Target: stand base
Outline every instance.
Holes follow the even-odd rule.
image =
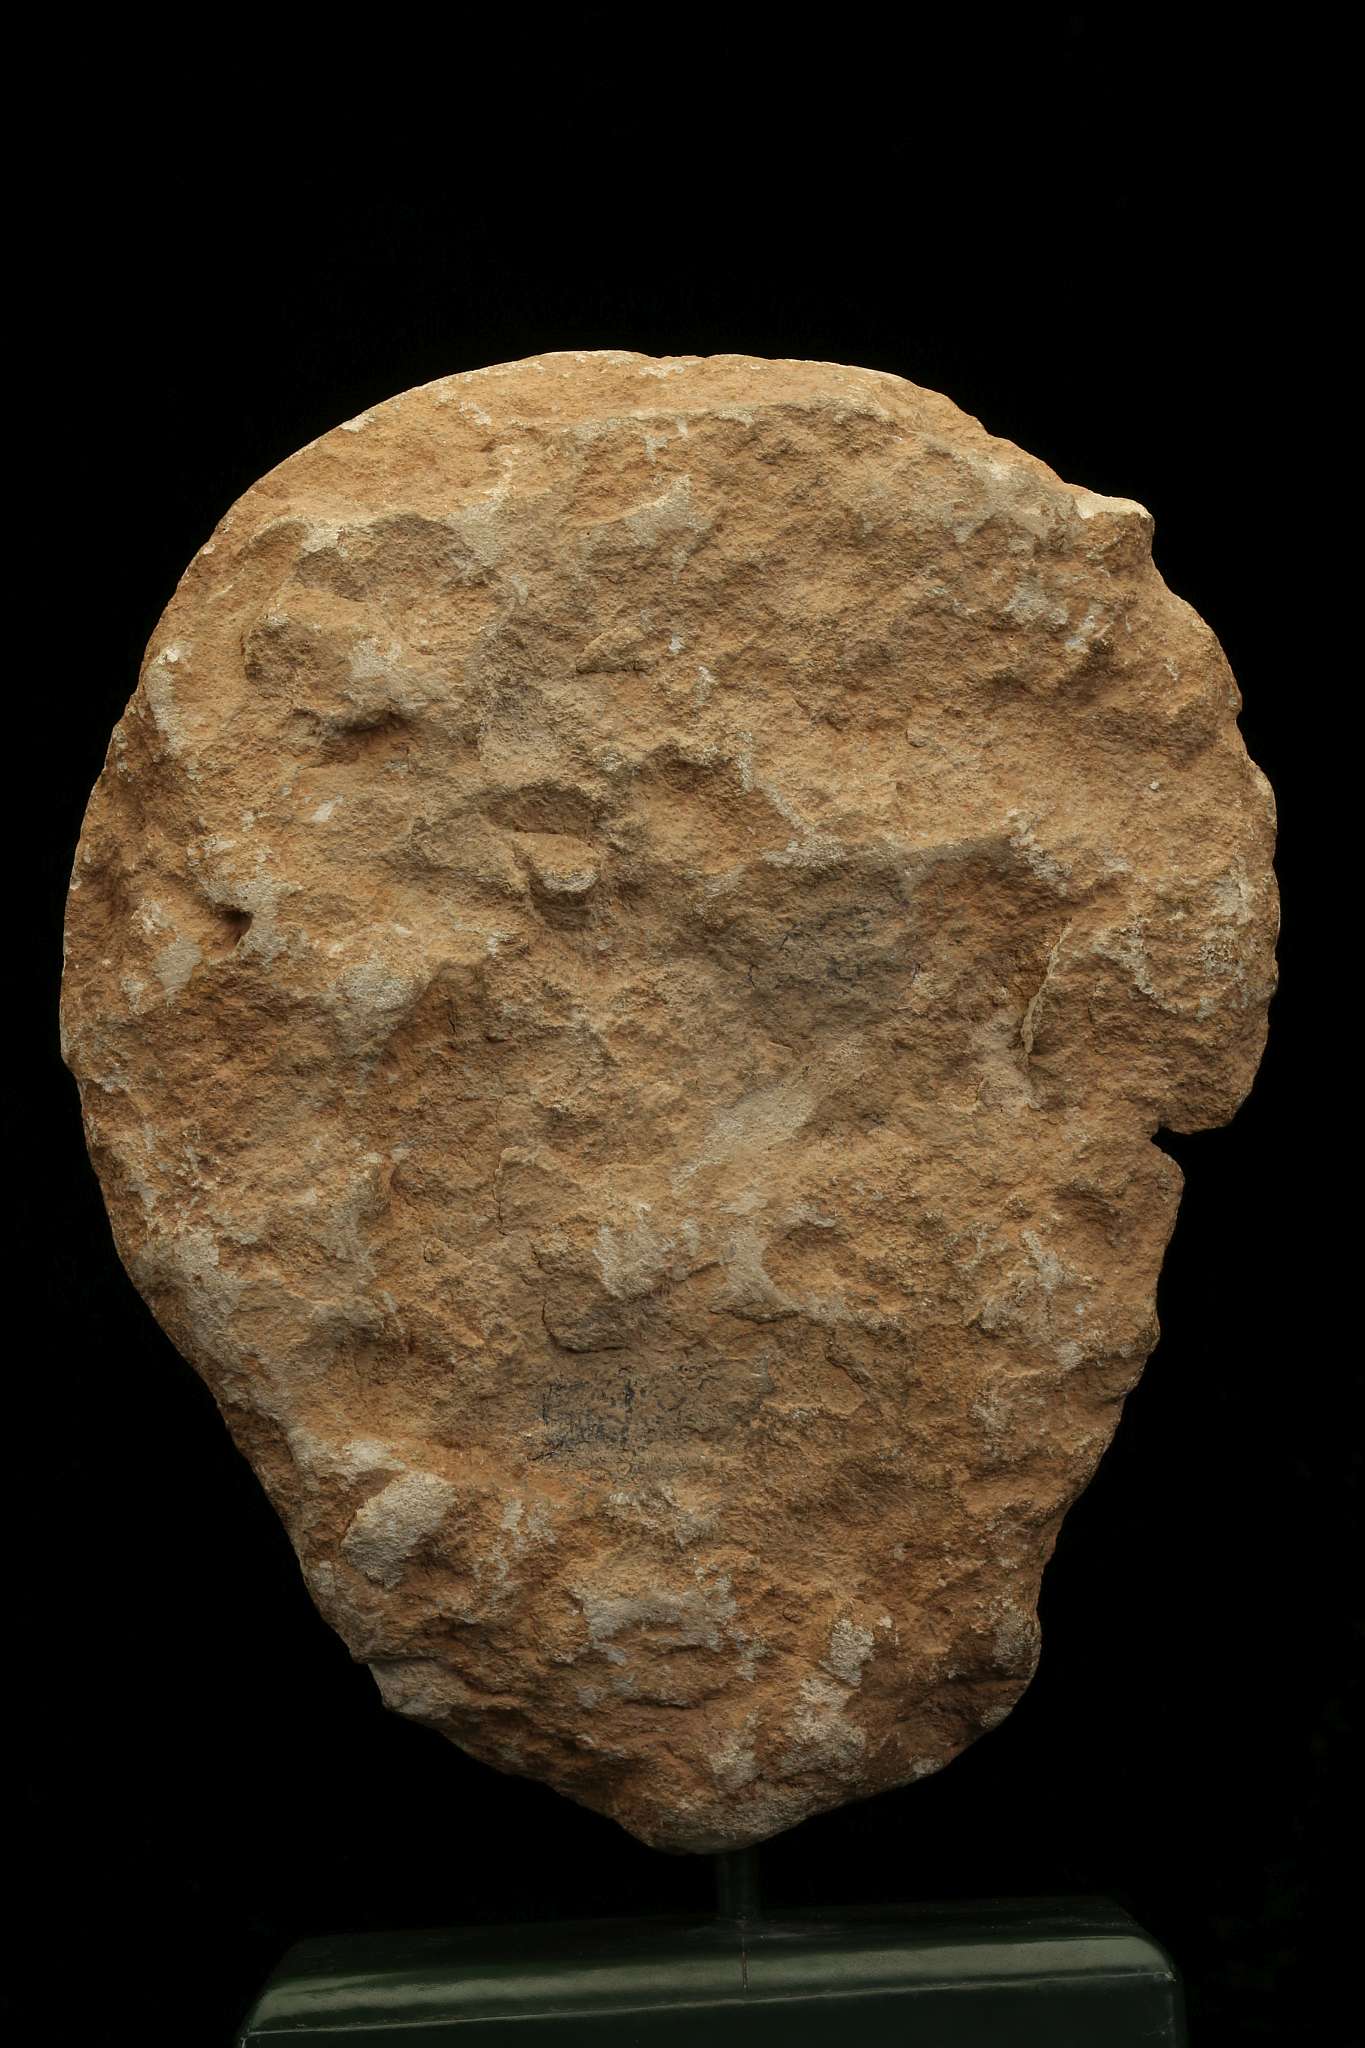
[[[305,1942],[289,1952],[262,1993],[240,2039],[241,2048],[377,2048],[389,2041],[402,2048],[616,2048],[744,2045],[749,2048],[931,2048],[1184,2048],[1179,1982],[1166,1955],[1121,1910],[1096,1902],[1004,1902],[954,1906],[733,1920],[611,1921],[337,1938]]]

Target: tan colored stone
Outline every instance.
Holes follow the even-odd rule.
[[[1225,1121],[1252,1080],[1274,976],[1273,800],[1237,734],[1238,691],[1213,634],[1155,573],[1147,511],[1070,485],[930,392],[864,369],[729,356],[659,360],[609,351],[541,356],[412,390],[304,448],[244,496],[191,563],[158,628],[86,817],[70,894],[63,1031],[121,1255],[161,1322],[204,1375],[290,1530],[314,1597],[390,1702],[500,1767],[541,1777],[665,1848],[703,1850],[755,1841],[831,1804],[934,1771],[1010,1709],[1035,1667],[1037,1584],[1064,1511],[1092,1472],[1156,1333],[1153,1291],[1182,1179],[1152,1135]]]

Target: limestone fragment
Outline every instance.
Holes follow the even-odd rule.
[[[121,1256],[163,1325],[203,1375],[288,1527],[314,1598],[389,1701],[498,1767],[540,1777],[666,1849],[715,1850],[761,1839],[822,1808],[935,1771],[1011,1708],[1035,1668],[1037,1586],[1064,1511],[1091,1474],[1155,1337],[1154,1289],[1181,1182],[1153,1135],[1226,1121],[1252,1081],[1274,979],[1273,799],[1237,733],[1238,691],[1214,636],[1153,568],[1148,512],[1069,484],[935,395],[889,375],[817,362],[552,353],[410,390],[302,449],[245,494],[192,562],[158,626],[86,816],[69,895],[63,1035]]]

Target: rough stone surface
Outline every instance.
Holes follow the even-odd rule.
[[[734,1847],[845,1799],[931,1773],[1008,1712],[1035,1668],[1037,1584],[1065,1509],[1092,1472],[1156,1333],[1153,1292],[1182,1177],[1152,1136],[1227,1120],[1253,1078],[1274,976],[1273,800],[1237,733],[1238,691],[1213,634],[1155,573],[1147,511],[1070,485],[927,390],[863,369],[729,356],[659,360],[614,351],[540,356],[412,390],[314,442],[248,491],[196,556],[164,614],[88,811],[70,894],[63,1033],[121,1255],[161,1322],[203,1374],[287,1524],[316,1602],[395,1706],[502,1768],[537,1775],[667,1849]]]

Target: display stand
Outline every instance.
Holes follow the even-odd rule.
[[[1101,1901],[1002,1902],[790,1913],[761,1911],[754,1852],[716,1858],[718,1911],[711,1919],[622,1920],[328,1938],[291,1949],[263,1991],[240,2037],[241,2048],[383,2048],[636,2048],[725,2048],[1012,2048],[1184,2048],[1179,1984],[1171,1961],[1125,1913]]]

